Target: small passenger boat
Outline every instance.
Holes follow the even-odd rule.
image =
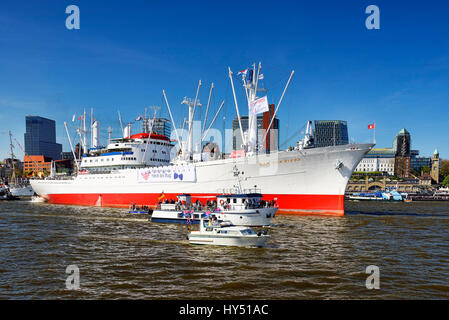
[[[269,226],[272,218],[274,218],[278,208],[275,201],[266,201],[262,199],[262,194],[258,193],[239,193],[235,194],[229,193],[225,193],[216,196],[215,199],[204,204],[198,200],[192,204],[191,195],[187,194],[177,195],[177,201],[167,201],[159,204],[158,208],[151,213],[151,222],[167,223],[198,224],[201,218],[207,220],[215,216],[220,221],[229,221],[236,226],[250,226],[254,227]]]
[[[188,233],[187,238],[191,244],[203,244],[223,246],[261,247],[263,247],[270,237],[267,233],[267,230],[261,231],[257,233],[251,228],[242,226],[234,226],[228,221],[218,222],[218,220],[213,219],[205,220],[200,218],[200,231],[192,231]]]

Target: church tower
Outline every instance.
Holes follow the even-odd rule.
[[[439,153],[437,149],[435,149],[432,160],[431,177],[434,182],[438,184],[439,182],[439,174],[440,164]]]

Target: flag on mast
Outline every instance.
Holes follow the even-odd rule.
[[[75,120],[75,113],[72,118],[72,122],[76,121]]]
[[[143,118],[140,114],[136,119],[135,121],[139,121],[143,120]]]
[[[252,115],[253,114],[261,114],[259,113],[267,112],[269,109],[267,98],[267,96],[264,96],[264,97],[254,100],[253,101],[249,103],[249,109]]]
[[[368,129],[375,129],[375,124],[373,123],[374,124],[369,124],[368,127]]]
[[[243,75],[241,74],[246,75],[248,70],[248,69],[244,69],[244,70],[239,71],[237,75]]]
[[[79,116],[78,120],[82,120],[83,116],[81,116],[83,115]]]

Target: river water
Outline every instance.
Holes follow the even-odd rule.
[[[346,215],[342,217],[294,216],[276,216],[270,231],[272,237],[265,248],[239,248],[189,245],[185,239],[187,227],[180,225],[152,224],[144,217],[130,215],[123,209],[77,207],[18,201],[0,203],[0,298],[19,299],[427,299],[449,299],[449,202],[376,203],[364,202],[346,202]],[[66,267],[75,264],[79,270],[80,290],[67,290],[66,285]],[[367,278],[366,267],[375,264],[379,269],[379,289],[367,290],[365,283]]]

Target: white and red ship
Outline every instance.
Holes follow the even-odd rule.
[[[344,215],[344,192],[352,173],[363,156],[372,148],[373,144],[352,144],[323,147],[313,147],[313,137],[309,123],[305,137],[294,149],[268,153],[260,152],[260,142],[256,130],[257,112],[249,110],[249,131],[240,130],[244,151],[240,152],[237,157],[215,157],[195,156],[191,130],[196,101],[195,103],[189,105],[189,136],[186,144],[180,142],[181,149],[177,157],[170,158],[171,151],[175,146],[168,137],[151,133],[143,133],[132,135],[127,131],[122,138],[113,140],[104,148],[94,148],[84,155],[79,166],[79,174],[68,179],[56,179],[32,180],[31,185],[37,194],[51,203],[128,208],[130,204],[156,206],[162,195],[168,198],[175,198],[178,194],[189,193],[192,197],[192,201],[203,201],[207,198],[222,193],[217,187],[232,189],[235,185],[235,170],[242,172],[245,186],[256,187],[262,191],[265,200],[275,200],[279,208],[279,213],[302,214],[321,214]],[[252,69],[253,78],[244,76],[243,84],[249,103],[261,98],[256,96],[260,66]],[[264,106],[258,105],[258,109],[264,111]],[[238,111],[237,100],[233,100]],[[230,70],[230,77],[232,86],[232,74]]]

